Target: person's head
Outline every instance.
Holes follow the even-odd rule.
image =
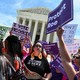
[[[34,58],[34,56],[38,56],[38,58],[42,59],[42,56],[44,56],[43,53],[43,48],[41,43],[40,42],[36,42],[33,46],[32,49],[31,58]]]
[[[78,51],[77,53],[80,54],[80,48],[79,46]]]
[[[79,68],[80,66],[80,55],[78,54],[76,55],[74,55],[73,57],[73,61]]]
[[[36,52],[42,53],[43,52],[43,48],[41,43],[40,42],[36,42],[33,46],[33,51]]]
[[[21,46],[20,42],[17,36],[12,35],[8,36],[5,40],[5,46],[7,53],[8,55],[9,53],[9,55],[14,57],[15,53],[16,54],[22,59]]]

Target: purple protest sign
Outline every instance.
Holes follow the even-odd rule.
[[[70,21],[73,20],[73,0],[63,0],[61,3],[56,9],[49,13],[48,18],[47,28],[46,32],[47,34],[52,32],[56,30],[58,26],[59,28],[61,25],[61,27]]]
[[[64,73],[62,74],[66,76],[67,79],[67,75],[64,69],[61,59],[59,55],[55,55],[57,56],[55,60],[53,62],[52,61],[50,65],[52,66],[56,66],[54,67],[56,68],[62,73]]]
[[[28,27],[24,25],[16,23],[13,23],[11,31],[11,34],[14,34],[20,38],[24,38],[28,32]]]
[[[44,46],[45,44],[49,44],[45,41],[38,41]]]
[[[43,46],[47,53],[50,54],[54,54],[54,55],[58,54],[59,50],[58,49],[57,43],[51,43],[49,44],[44,44]]]

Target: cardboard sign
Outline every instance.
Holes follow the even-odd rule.
[[[75,33],[77,28],[77,24],[67,24],[69,25],[65,25],[64,28],[64,34],[63,32],[64,42],[67,44],[72,44],[74,40]]]
[[[28,32],[28,26],[22,25],[23,24],[13,23],[11,31],[11,34],[14,34],[20,38],[24,38]]]

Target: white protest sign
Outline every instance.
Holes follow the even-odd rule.
[[[75,54],[77,53],[78,49],[80,46],[80,39],[74,39],[74,42],[71,44],[66,44],[68,50],[71,55],[72,53]]]
[[[66,44],[70,44],[73,43],[74,38],[77,27],[77,24],[68,24],[63,27],[64,29],[63,38],[64,36],[64,41]]]
[[[24,38],[28,32],[28,26],[16,23],[13,23],[11,31],[11,33],[16,35],[17,36],[21,38]]]

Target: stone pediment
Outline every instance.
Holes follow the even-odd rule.
[[[48,15],[50,11],[49,9],[45,8],[37,7],[39,8],[32,8],[20,10],[22,12],[29,12],[39,14]]]

